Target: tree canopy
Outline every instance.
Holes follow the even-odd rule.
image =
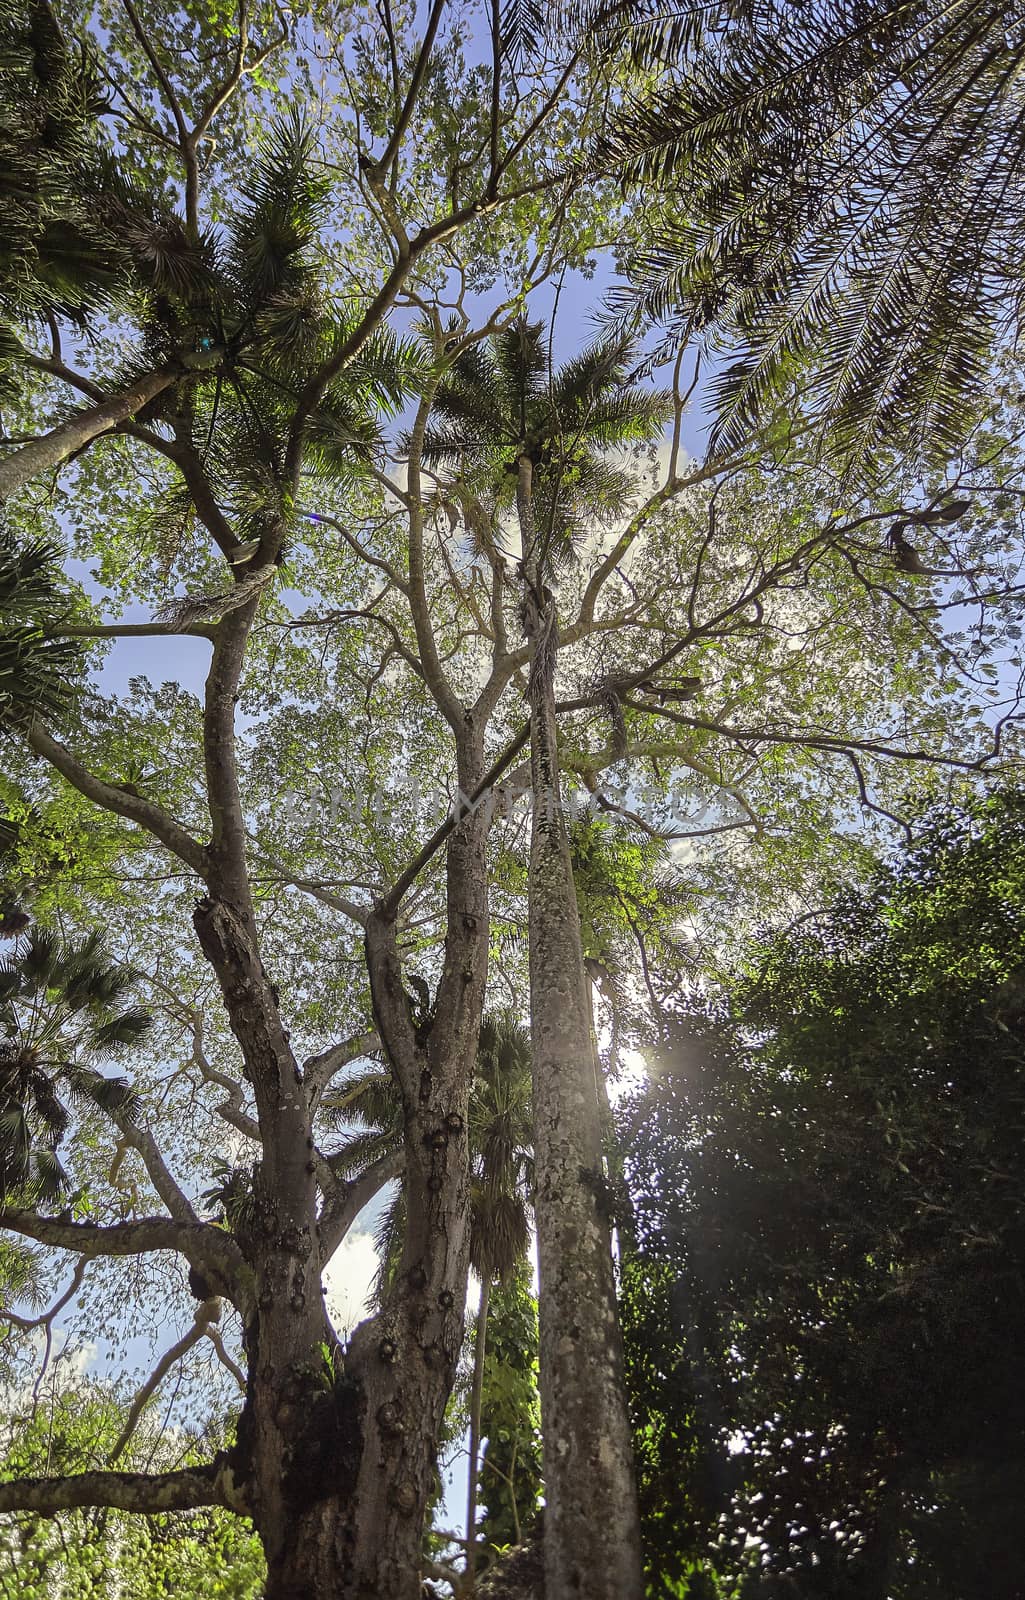
[[[723,1137],[761,1104],[801,1158],[829,1099],[821,1076],[837,1038],[859,1028],[882,1107],[889,1037],[971,1055],[964,1016],[978,1021],[984,1094],[971,1108],[914,1104],[835,1117],[819,1142],[849,1174],[843,1228],[779,1195],[773,1149],[750,1136],[751,1195],[779,1227],[817,1226],[792,1329],[759,1317],[786,1299],[740,1247],[728,1296],[687,1300],[682,1400],[665,1427],[687,1468],[688,1506],[661,1500],[657,1406],[637,1435],[642,1507],[668,1583],[708,1556],[707,1517],[759,1493],[751,1449],[725,1450],[716,1361],[762,1337],[750,1406],[772,1402],[823,1305],[868,1313],[901,1276],[900,1306],[927,1319],[984,1197],[978,1280],[961,1273],[948,1326],[966,1328],[991,1280],[1012,1117],[998,1021],[982,1017],[951,933],[908,1013],[885,984],[895,949],[921,975],[913,876],[873,890],[880,852],[919,837],[923,807],[955,794],[990,844],[970,872],[1013,876],[1013,796],[1000,830],[971,808],[1020,769],[1021,379],[1015,356],[943,366],[927,454],[908,442],[915,402],[880,403],[871,476],[850,474],[852,414],[833,408],[828,439],[799,390],[849,335],[845,277],[775,370],[698,454],[692,407],[709,397],[686,295],[707,254],[659,302],[638,293],[665,221],[622,130],[678,49],[697,89],[768,37],[759,12],[696,33],[630,8],[226,4],[58,0],[0,7],[1,496],[0,565],[0,1217],[6,1329],[0,1360],[13,1414],[0,1500],[14,1570],[56,1586],[61,1540],[123,1588],[136,1538],[153,1582],[193,1583],[193,1558],[279,1599],[422,1600],[422,1584],[480,1593],[544,1564],[550,1592],[638,1600],[644,1591],[618,1304],[671,1344],[680,1260],[645,1275],[666,1175],[690,1136],[658,1102],[625,1167],[612,1107],[640,1052],[671,1046],[685,1009],[734,981],[738,947],[760,927],[767,966],[749,994],[778,999],[735,1045],[707,1028],[709,1108]],[[950,1193],[938,1241],[910,1226],[910,1178],[945,1195],[936,1142],[974,1151],[993,1118],[992,1188]],[[437,1510],[439,1448],[452,1430],[471,1276],[481,1287],[468,1410],[473,1494]],[[681,194],[701,197],[702,159],[745,162],[771,187],[757,143],[783,104],[767,88],[758,115],[709,127]],[[832,948],[769,937],[844,893],[864,946],[855,978]],[[848,1476],[843,1528],[867,1529],[880,1497],[880,1427],[865,1422]],[[896,1528],[923,1475],[952,1504],[953,1455],[907,1425],[890,1442],[909,1462]],[[821,1395],[813,1426],[854,1428],[851,1373]],[[765,1506],[779,1573],[792,1558],[786,1483]],[[830,1009],[798,1039],[785,1004],[836,982]],[[997,138],[1013,93],[980,34]],[[67,1414],[67,1453],[47,1447],[37,1399],[54,1376],[51,1417]],[[884,1318],[859,1349],[890,1384]],[[903,22],[885,71],[917,81]],[[537,1327],[521,1249],[538,1238]],[[373,1293],[354,1281],[381,1239]],[[712,1144],[701,1209],[719,1202]],[[503,1566],[510,1531],[537,1544]],[[952,266],[942,314],[960,330]],[[818,79],[812,109],[844,117]]]

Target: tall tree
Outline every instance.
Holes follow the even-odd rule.
[[[146,829],[200,885],[195,934],[217,981],[254,1100],[244,1113],[230,1100],[233,1125],[261,1142],[252,1198],[254,1225],[235,1237],[198,1219],[191,1200],[141,1133],[137,1144],[167,1215],[110,1229],[7,1207],[4,1225],[48,1242],[106,1254],[180,1246],[206,1290],[223,1292],[237,1307],[247,1330],[248,1390],[235,1453],[200,1470],[139,1482],[113,1472],[63,1490],[30,1484],[6,1493],[6,1504],[42,1504],[69,1493],[142,1509],[218,1501],[252,1513],[268,1553],[268,1593],[417,1594],[422,1525],[443,1411],[459,1351],[469,1246],[466,1121],[489,942],[483,815],[469,815],[445,840],[451,911],[435,1005],[415,1024],[403,994],[396,914],[417,872],[379,883],[369,906],[339,901],[364,929],[375,1025],[404,1105],[407,1226],[399,1269],[380,1313],[358,1331],[345,1356],[344,1383],[323,1391],[321,1348],[337,1344],[321,1297],[320,1274],[361,1204],[394,1170],[391,1157],[363,1179],[346,1183],[316,1151],[313,1122],[323,1087],[368,1034],[312,1052],[303,1078],[264,963],[236,745],[235,705],[255,619],[297,522],[299,493],[366,458],[365,416],[388,392],[370,343],[399,291],[431,249],[477,221],[563,184],[557,171],[538,178],[528,164],[549,123],[565,115],[578,52],[569,40],[557,59],[517,69],[518,39],[507,42],[493,20],[494,57],[457,127],[442,117],[429,136],[457,162],[462,144],[486,151],[423,222],[421,186],[408,191],[412,123],[428,125],[460,40],[457,26],[439,38],[442,5],[400,39],[388,21],[389,59],[371,69],[346,134],[352,186],[365,200],[373,240],[358,269],[385,270],[376,288],[353,301],[322,289],[312,227],[324,184],[311,176],[309,138],[295,119],[269,133],[263,160],[234,175],[232,224],[210,236],[222,195],[203,196],[202,154],[230,96],[257,66],[274,34],[243,8],[209,50],[206,81],[190,60],[176,74],[168,51],[177,23],[127,7],[108,56],[115,115],[142,159],[141,196],[122,196],[130,220],[151,208],[160,226],[127,234],[157,274],[131,326],[137,358],[152,367],[152,341],[197,350],[171,365],[166,404],[100,419],[181,474],[164,511],[179,530],[200,524],[221,556],[219,584],[207,565],[149,633],[201,637],[213,645],[202,720],[204,820],[187,801],[188,826],[151,795],[153,775],[134,767],[122,785],[93,773],[36,718],[26,730],[32,748],[95,804]],[[429,686],[450,729],[460,787],[471,793],[484,775],[484,722],[467,718],[443,678],[425,610],[415,619]],[[58,424],[41,455],[8,457],[6,489],[88,441]],[[95,379],[64,364],[56,332],[51,353],[33,367],[97,400]],[[328,17],[322,38],[344,82],[343,40]],[[162,199],[181,180],[183,213]],[[131,76],[134,67],[147,85],[141,106]],[[369,110],[384,81],[386,114]],[[411,549],[409,592],[422,588]],[[361,35],[374,56],[376,20]]]
[[[557,373],[551,373],[542,325],[519,320],[494,339],[489,353],[478,348],[456,362],[434,405],[449,426],[426,439],[427,459],[480,458],[512,478],[519,535],[523,625],[528,639],[532,822],[528,896],[536,1197],[540,1290],[540,1383],[545,1446],[547,1580],[554,1594],[581,1591],[628,1600],[642,1592],[631,1446],[623,1390],[609,1219],[602,1198],[605,1175],[597,1068],[558,753],[555,683],[558,631],[557,597],[548,583],[588,513],[612,508],[625,486],[603,451],[657,437],[672,411],[670,398],[628,385],[630,345],[601,340]]]
[[[116,1288],[175,1332],[151,1374],[190,1331],[186,1288],[225,1305],[226,1351],[247,1378],[238,1436],[222,1455],[170,1475],[131,1476],[116,1468],[0,1485],[0,1508],[51,1513],[72,1503],[148,1511],[216,1503],[252,1517],[268,1555],[268,1594],[416,1597],[437,1442],[460,1345],[470,1242],[469,1094],[484,1004],[527,1010],[523,944],[527,881],[516,798],[530,787],[524,707],[532,650],[517,614],[525,583],[508,559],[518,474],[439,474],[424,452],[437,390],[457,362],[520,317],[526,295],[571,275],[619,225],[623,202],[608,183],[585,184],[567,160],[604,117],[605,68],[572,33],[535,44],[483,17],[493,59],[466,44],[462,13],[312,12],[262,74],[256,59],[281,33],[276,8],[196,20],[203,48],[181,51],[179,14],[133,3],[109,16],[103,57],[116,144],[154,215],[197,230],[258,318],[212,354],[213,370],[181,376],[159,405],[97,438],[56,485],[37,483],[8,503],[15,532],[55,537],[95,575],[44,624],[47,636],[82,640],[98,673],[61,729],[42,708],[9,722],[0,787],[16,836],[13,874],[65,928],[106,925],[157,1022],[130,1073],[143,1107],[130,1139],[113,1119],[63,1156],[78,1200],[71,1220],[45,1205],[4,1210],[6,1231],[87,1260],[73,1315],[105,1327]],[[891,827],[908,771],[957,771],[994,753],[980,677],[1014,624],[1014,516],[999,509],[1021,484],[1002,418],[938,481],[893,478],[872,504],[854,504],[811,464],[782,465],[772,446],[697,468],[681,451],[682,355],[668,450],[619,461],[606,519],[591,518],[579,564],[558,571],[558,764],[638,834],[671,835],[688,851],[689,915],[735,916],[759,894],[805,894],[864,845],[857,818]],[[323,1101],[338,1071],[379,1051],[401,1102],[407,1232],[386,1296],[342,1351],[323,1295],[356,1212],[397,1170],[391,1157],[352,1180],[334,1161]],[[201,301],[155,289],[142,306],[101,327],[22,330],[34,353],[16,420],[33,438],[61,425],[67,388],[85,396],[147,350],[155,319],[212,337]],[[952,638],[939,582],[897,574],[884,529],[915,520],[978,579],[984,635]],[[537,530],[559,534],[561,512],[591,501],[586,459],[554,471],[530,461]],[[301,159],[281,167],[280,97],[304,93],[311,75],[326,114]],[[197,1198],[225,1159],[237,1173],[221,1221],[205,1220]],[[407,444],[389,438],[387,410],[407,405]],[[935,525],[934,510],[965,499],[984,509]],[[583,1584],[608,1581],[592,1541]]]

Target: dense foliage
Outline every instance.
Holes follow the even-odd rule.
[[[244,1524],[214,1507],[202,1511],[143,1519],[112,1512],[70,1511],[55,1519],[27,1516],[6,1520],[0,1532],[0,1595],[8,1600],[74,1600],[116,1595],[121,1600],[214,1600],[256,1600],[262,1589],[264,1566],[258,1540]],[[85,1471],[103,1462],[116,1447],[125,1422],[125,1410],[111,1386],[56,1371],[40,1391],[7,1396],[9,1415],[5,1422],[3,1468],[6,1474]],[[186,1463],[201,1459],[215,1438],[165,1435],[158,1420],[148,1415],[124,1463],[140,1471],[159,1461]]]
[[[1025,1451],[1025,1393],[1018,1354],[1025,1325],[1025,1186],[1022,1179],[1025,805],[1017,791],[927,817],[913,849],[870,888],[752,948],[729,1007],[672,1019],[668,1047],[626,1121],[639,1250],[626,1269],[628,1340],[654,1593],[704,1595],[714,1573],[726,1594],[910,1600],[939,1593],[1012,1599],[1024,1581],[1014,1510]],[[678,1587],[694,1563],[707,1576]]]

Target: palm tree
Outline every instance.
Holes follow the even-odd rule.
[[[531,1152],[531,1056],[529,1035],[509,1012],[487,1014],[482,1022],[468,1118],[470,1158],[470,1262],[482,1285],[474,1341],[474,1365],[471,1391],[466,1573],[471,1585],[476,1566],[476,1511],[479,1468],[481,1398],[491,1286],[505,1281],[525,1257],[529,1242],[533,1166]],[[344,1177],[356,1177],[387,1152],[402,1149],[402,1117],[391,1074],[371,1067],[349,1078],[321,1103],[326,1114],[353,1127],[332,1162]],[[381,1261],[375,1297],[382,1300],[399,1259],[405,1218],[401,1188],[381,1215],[376,1238]]]
[[[611,129],[600,157],[624,166],[656,207],[656,222],[633,261],[633,280],[649,310],[687,336],[702,330],[735,357],[715,385],[717,420],[712,442],[727,450],[743,444],[774,402],[799,390],[798,404],[831,424],[837,448],[852,463],[892,440],[947,447],[960,444],[996,338],[1020,326],[1025,125],[1021,17],[996,0],[955,0],[941,8],[922,0],[865,7],[856,0],[826,0],[811,6],[752,0],[730,8],[731,23],[700,38],[701,8],[683,14],[659,0],[629,0],[608,9],[630,32],[647,70],[647,86]]]
[[[138,1098],[125,1078],[105,1075],[94,1063],[112,1060],[138,1042],[152,1024],[149,1015],[125,1003],[134,975],[110,960],[96,932],[77,942],[63,940],[47,930],[35,926],[19,938],[13,954],[0,967],[0,1203],[19,1193],[39,1204],[53,1201],[70,1186],[56,1152],[73,1119],[61,1095],[65,1094],[84,1108],[97,1107],[114,1118],[134,1116]]]
[[[542,325],[521,319],[483,346],[459,355],[434,404],[440,419],[425,435],[424,460],[456,464],[462,483],[497,473],[514,505],[520,540],[521,611],[528,643],[533,814],[528,890],[537,1230],[540,1278],[540,1385],[545,1452],[547,1581],[553,1594],[569,1594],[583,1583],[595,1600],[638,1600],[642,1590],[639,1525],[622,1369],[608,1214],[602,1199],[605,1180],[596,1058],[570,847],[562,802],[556,726],[555,674],[559,637],[555,584],[560,563],[572,557],[575,536],[596,520],[621,514],[631,480],[609,460],[609,451],[658,438],[672,410],[668,396],[631,384],[632,343],[628,338],[602,337],[555,373],[551,371]]]
[[[491,1290],[496,1281],[503,1284],[525,1259],[529,1241],[530,1195],[533,1176],[531,1148],[531,1052],[529,1036],[509,1013],[486,1015],[482,1023],[474,1083],[469,1106],[469,1135],[471,1154],[470,1261],[480,1280],[480,1297],[475,1330],[470,1409],[466,1566],[471,1592],[477,1565],[477,1500],[480,1459],[482,1394]]]
[[[0,461],[0,501],[41,472],[55,468],[111,427],[148,425],[150,442],[180,464],[188,460],[206,476],[220,510],[234,516],[236,581],[253,577],[238,552],[273,528],[267,551],[268,577],[293,511],[294,462],[286,459],[299,394],[360,320],[362,309],[340,314],[324,292],[319,246],[328,182],[314,171],[314,130],[295,112],[270,122],[260,158],[242,185],[219,235],[199,233],[164,200],[137,187],[112,158],[95,162],[79,176],[95,215],[116,239],[126,307],[138,327],[138,344],[109,382],[110,393]],[[418,345],[382,331],[365,341],[357,358],[330,384],[308,417],[302,442],[304,468],[333,476],[353,471],[376,438],[379,414],[400,402],[404,381],[421,361]],[[7,351],[9,370],[41,364],[18,346]],[[170,507],[179,524],[192,500]]]

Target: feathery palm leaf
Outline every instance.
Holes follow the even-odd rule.
[[[401,1108],[397,1102],[393,1080],[389,1072],[379,1067],[368,1067],[346,1078],[321,1100],[321,1112],[334,1123],[345,1122],[354,1124],[362,1130],[378,1129],[396,1131],[401,1129]]]
[[[26,4],[3,0],[0,4],[0,315],[18,320],[56,315],[81,320],[85,314],[118,298],[124,287],[124,259],[117,242],[87,201],[88,175],[96,159],[95,123],[104,105],[94,64],[87,51],[70,51],[47,0]]]
[[[679,13],[644,0],[621,8],[642,25],[648,53],[676,69],[624,115],[605,140],[603,152],[663,197],[659,221],[633,263],[633,279],[649,310],[681,333],[707,329],[710,341],[734,357],[715,387],[715,446],[735,450],[798,380],[804,408],[832,425],[836,448],[849,462],[870,461],[874,451],[894,438],[944,450],[962,438],[995,340],[1020,326],[1025,288],[1019,237],[1025,205],[1025,85],[1021,72],[1025,19],[994,0],[958,0],[939,9],[920,0],[865,9],[857,0],[826,0],[811,7],[780,0],[745,0],[742,23],[713,29],[692,55],[693,35],[677,36]]]

